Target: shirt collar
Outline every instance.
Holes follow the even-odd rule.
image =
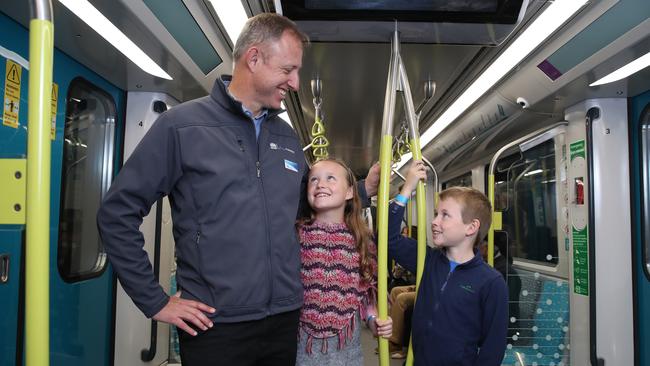
[[[241,105],[242,111],[250,118],[254,120],[260,120],[265,118],[268,114],[268,109],[263,108],[258,116],[253,116],[253,113],[248,109],[239,101],[233,96],[229,90],[229,88],[230,80],[223,80],[223,82],[226,88],[227,93],[231,99],[240,103]]]

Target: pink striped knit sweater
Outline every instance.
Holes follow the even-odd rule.
[[[359,255],[353,235],[345,224],[332,224],[315,221],[311,224],[300,226],[298,232],[301,245],[301,275],[304,288],[304,303],[300,317],[300,327],[308,335],[307,352],[311,353],[312,338],[324,339],[321,352],[327,353],[327,338],[338,335],[338,348],[342,349],[348,339],[352,339],[355,323],[355,313],[358,309],[364,319],[369,300],[375,302],[376,281],[370,284],[361,279],[359,263]],[[370,251],[373,257],[372,264],[373,272],[376,273],[376,248],[371,244]]]

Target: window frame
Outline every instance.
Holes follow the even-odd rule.
[[[117,105],[113,97],[105,90],[82,77],[75,77],[70,83],[67,90],[63,140],[65,144],[65,130],[69,111],[68,104],[74,93],[81,89],[103,97],[96,100],[103,104],[106,114],[106,131],[104,136],[103,155],[102,159],[101,176],[98,180],[100,185],[99,190],[100,194],[98,198],[101,202],[112,182],[115,159],[115,133],[117,117]],[[101,276],[106,270],[108,266],[107,256],[97,230],[98,250],[94,267],[86,271],[71,273],[63,256],[69,256],[71,252],[70,246],[65,247],[62,237],[63,231],[62,218],[66,201],[66,178],[64,173],[66,168],[65,162],[62,162],[60,193],[59,220],[57,234],[57,269],[61,278],[68,283],[78,282]],[[97,229],[94,218],[96,211],[88,216],[93,218],[91,222],[93,230]],[[62,153],[61,159],[65,161],[65,149]]]

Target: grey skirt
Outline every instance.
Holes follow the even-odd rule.
[[[324,365],[333,366],[363,366],[363,356],[361,344],[361,340],[359,315],[357,311],[355,315],[355,320],[356,326],[353,332],[352,339],[346,339],[346,342],[342,349],[338,349],[339,337],[335,336],[324,339],[316,338],[312,338],[311,350],[311,354],[307,353],[308,346],[307,344],[309,335],[300,328],[300,335],[298,343],[296,366],[320,366]]]

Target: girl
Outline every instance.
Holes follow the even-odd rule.
[[[299,220],[297,226],[301,247],[301,275],[304,287],[304,305],[301,311],[297,360],[297,366],[320,365],[363,365],[363,360],[358,323],[362,318],[376,336],[390,337],[392,330],[392,319],[381,321],[377,319],[375,303],[376,267],[376,249],[369,230],[361,216],[361,205],[352,171],[341,160],[327,159],[318,162],[312,167],[308,175],[307,198],[311,211],[310,215]]]

